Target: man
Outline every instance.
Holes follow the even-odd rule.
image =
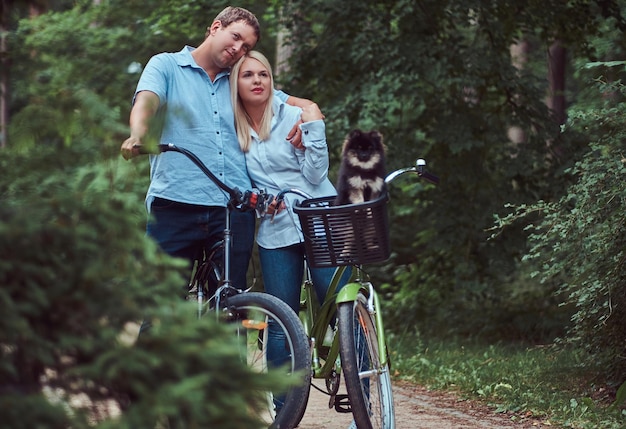
[[[152,120],[158,118],[163,123],[158,128],[160,143],[171,143],[195,153],[216,176],[232,187],[236,187],[243,191],[251,188],[244,157],[237,140],[230,97],[229,77],[230,67],[256,44],[260,37],[259,22],[253,14],[242,8],[228,7],[219,13],[207,31],[205,39],[196,49],[186,46],[179,52],[158,54],[151,58],[143,72],[138,83],[130,116],[130,137],[122,143],[121,152],[126,160],[140,154],[138,149],[155,130],[150,128]],[[203,248],[207,248],[222,238],[228,197],[182,154],[169,152],[161,155],[150,155],[151,181],[146,198],[147,210],[153,216],[147,227],[147,234],[154,238],[168,254],[192,261],[200,256]],[[232,252],[231,278],[235,287],[245,289],[247,269],[252,250],[255,222],[253,213],[232,212]],[[289,97],[291,103],[304,101]],[[281,97],[288,98],[283,92]]]

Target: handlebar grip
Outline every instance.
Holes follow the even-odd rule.
[[[155,146],[153,145],[140,145],[134,144],[132,149],[136,149],[139,154],[155,154],[165,152],[174,149],[172,149],[170,144],[159,144]]]
[[[424,172],[419,173],[419,176],[430,182],[436,185],[438,184],[440,179],[436,176],[426,171],[422,171]]]

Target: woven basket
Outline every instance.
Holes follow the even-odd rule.
[[[336,206],[331,206],[335,197],[325,197],[305,200],[294,208],[295,213],[299,216],[303,234],[305,238],[305,248],[308,262],[311,267],[333,267],[347,265],[358,265],[383,261],[389,258],[390,252],[387,207],[388,195],[385,193],[378,198],[365,203]]]

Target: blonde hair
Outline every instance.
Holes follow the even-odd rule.
[[[235,128],[240,146],[243,152],[248,152],[251,142],[251,132],[252,122],[243,105],[238,93],[238,77],[240,69],[243,63],[247,58],[251,58],[260,62],[268,71],[270,78],[270,87],[271,93],[266,104],[261,123],[258,135],[261,140],[267,140],[270,135],[273,112],[272,104],[274,83],[272,69],[268,59],[261,53],[253,50],[248,52],[233,65],[230,75],[230,80],[231,98],[235,122]]]

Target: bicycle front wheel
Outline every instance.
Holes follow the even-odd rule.
[[[304,413],[308,400],[311,376],[310,348],[307,336],[297,315],[286,303],[267,293],[247,292],[228,298],[227,309],[227,320],[236,327],[237,334],[245,345],[245,358],[251,368],[261,372],[276,372],[288,377],[298,377],[294,385],[285,392],[266,392],[266,406],[262,411],[260,418],[267,423],[270,428],[290,429],[295,427]]]
[[[340,348],[341,366],[354,419],[359,429],[395,429],[394,407],[389,368],[389,364],[382,365],[380,357],[387,350],[380,350],[378,344],[378,335],[375,321],[368,309],[366,296],[359,292],[356,300],[352,302],[340,303],[338,307],[338,331]]]

